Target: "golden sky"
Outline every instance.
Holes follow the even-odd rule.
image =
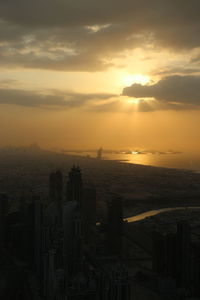
[[[93,0],[21,0],[15,1],[7,0],[0,3],[0,146],[10,144],[18,145],[31,143],[36,141],[44,147],[69,148],[96,148],[100,146],[107,148],[135,148],[133,147],[184,150],[200,150],[199,118],[200,98],[200,21],[199,16],[200,2],[195,0],[139,0],[103,0],[99,1]]]

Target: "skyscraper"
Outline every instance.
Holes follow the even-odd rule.
[[[6,195],[4,194],[0,194],[0,248],[2,247],[4,243],[5,233],[5,217],[8,211],[8,199]]]
[[[188,285],[188,284],[190,280],[190,254],[191,256],[190,249],[190,244],[191,240],[190,235],[190,226],[188,222],[186,221],[182,221],[177,224],[177,233],[178,253],[178,257],[177,255],[178,265],[179,281],[182,286]]]
[[[91,188],[84,189],[83,194],[82,213],[84,228],[85,239],[88,243],[90,241],[91,243],[91,239],[93,235],[93,230],[95,226],[96,229],[96,189],[93,187],[89,187]]]
[[[158,232],[154,232],[153,236],[153,240],[152,259],[152,265],[153,271],[160,274],[164,274],[165,272],[165,253],[166,255],[165,248],[165,236],[162,234]]]
[[[82,196],[82,178],[81,171],[79,167],[73,166],[69,173],[69,178],[67,184],[67,201],[76,201],[78,205],[79,208],[81,208]]]
[[[121,256],[122,252],[122,239],[123,219],[122,198],[113,198],[112,200],[107,203],[108,207],[108,213],[107,234],[107,240],[108,250],[111,255]]]
[[[102,159],[102,154],[103,150],[104,149],[100,148],[97,150],[97,159]]]
[[[53,172],[51,173],[49,177],[49,196],[52,201],[62,202],[63,186],[63,177],[62,172],[58,170],[59,171]]]

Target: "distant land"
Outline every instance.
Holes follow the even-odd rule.
[[[73,164],[79,165],[82,171],[83,179],[85,185],[95,185],[97,192],[98,211],[101,218],[104,214],[105,202],[114,195],[123,197],[124,215],[129,216],[149,210],[162,208],[166,207],[200,205],[200,174],[192,172],[188,170],[180,170],[167,168],[163,168],[119,162],[107,160],[99,160],[91,157],[72,155],[43,150],[35,145],[29,147],[15,148],[5,148],[0,150],[0,190],[10,195],[10,201],[15,198],[24,195],[28,199],[34,194],[39,194],[42,199],[46,199],[48,194],[48,179],[50,171],[59,169],[63,172],[66,180],[68,172]],[[17,203],[12,204],[14,210]]]
[[[104,154],[105,153],[122,154],[181,154],[182,152],[169,149],[170,150],[163,151],[152,149],[148,149],[132,148],[131,150],[129,149],[123,149],[119,150],[111,149],[103,149]],[[82,154],[90,152],[92,153],[96,153],[97,151],[97,149],[88,149],[84,150],[80,149],[57,149],[57,151],[61,152],[62,153],[71,153],[73,152],[78,154],[78,153]],[[55,150],[56,152],[56,149],[54,149]]]

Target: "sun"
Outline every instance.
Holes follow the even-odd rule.
[[[135,83],[139,84],[144,85],[150,82],[150,78],[147,76],[140,74],[127,74],[122,77],[122,81],[123,85],[128,86],[130,86]]]
[[[141,99],[136,98],[132,98],[128,100],[129,103],[134,104],[139,104],[140,100]]]

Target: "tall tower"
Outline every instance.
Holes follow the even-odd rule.
[[[153,236],[152,259],[152,265],[153,271],[158,273],[160,274],[164,274],[165,272],[165,253],[166,255],[165,246],[165,236],[162,234],[158,232],[154,232]]]
[[[182,221],[177,224],[177,233],[178,255],[177,260],[178,258],[178,263],[179,277],[180,275],[179,281],[182,286],[186,286],[189,283],[190,279],[190,253],[191,255],[190,246],[191,237],[190,230],[190,226],[188,222],[186,221]]]
[[[123,219],[122,198],[114,198],[109,202],[108,203],[108,214],[107,235],[108,252],[112,255],[120,256],[122,253],[122,239]]]
[[[177,234],[172,232],[170,233],[168,233],[165,237],[165,275],[172,278],[177,279],[178,275],[179,277],[180,275],[177,263],[180,255],[179,250],[177,243]]]
[[[56,176],[54,172],[52,172],[49,176],[49,197],[51,201],[54,201],[55,197],[55,186]]]
[[[84,188],[83,193],[83,198],[81,211],[84,229],[84,238],[86,243],[93,244],[94,240],[94,234],[96,227],[96,190],[95,188],[91,186],[91,187]]]
[[[5,234],[6,227],[5,220],[6,215],[8,212],[9,207],[8,198],[6,194],[0,194],[0,250],[2,246],[3,247],[4,242]]]
[[[62,172],[58,170],[58,171],[51,173],[49,177],[49,197],[51,201],[56,203],[56,212],[57,210],[56,222],[61,225],[62,223],[62,209],[63,191],[63,177]]]
[[[49,196],[52,201],[62,202],[63,186],[63,177],[62,172],[58,170],[58,171],[51,173],[49,177]]]
[[[76,201],[78,205],[79,208],[81,208],[82,196],[82,178],[81,171],[79,167],[73,166],[69,173],[69,178],[67,184],[67,201]]]
[[[56,175],[56,200],[60,202],[62,201],[63,187],[63,176],[61,171],[59,170],[55,173]]]
[[[102,155],[103,149],[101,148],[100,147],[97,151],[97,157],[95,158],[99,159],[102,159]]]

